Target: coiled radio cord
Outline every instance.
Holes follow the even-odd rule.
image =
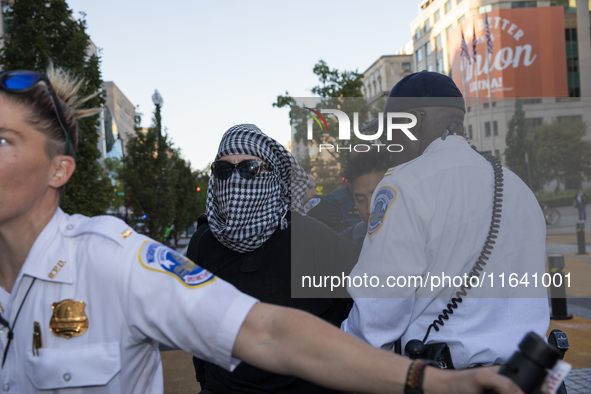
[[[468,283],[461,286],[451,301],[438,317],[429,327],[422,341],[425,344],[432,328],[437,332],[441,329],[437,325],[444,326],[444,320],[448,320],[450,315],[454,313],[454,309],[458,308],[458,304],[464,300],[461,298],[467,296],[467,290],[472,288],[470,279],[473,277],[479,277],[488,260],[498,236],[500,225],[502,208],[503,186],[504,187],[502,166],[499,160],[490,154],[482,155],[493,166],[494,174],[494,187],[492,217],[488,234],[481,253],[469,274]]]

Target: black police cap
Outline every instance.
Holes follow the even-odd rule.
[[[400,112],[414,108],[437,106],[458,108],[465,112],[465,103],[462,94],[452,79],[446,75],[436,72],[422,71],[408,75],[399,81],[391,90],[384,109],[384,113],[393,112]],[[377,130],[378,120],[376,119],[362,129],[364,131],[368,131],[372,132]]]

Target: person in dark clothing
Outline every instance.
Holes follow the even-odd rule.
[[[339,233],[352,226],[362,221],[356,206],[354,198],[348,186],[349,185],[345,185],[328,194],[319,196],[310,200],[306,205],[305,209],[308,215],[320,221]]]
[[[586,197],[582,189],[583,188],[579,188],[574,198],[573,203],[574,206],[577,207],[579,215],[579,222],[585,222],[586,220]]]
[[[337,326],[346,318],[352,305],[350,299],[322,298],[292,298],[292,287],[299,285],[298,273],[321,274],[337,268],[348,274],[356,262],[360,249],[319,222],[304,215],[302,200],[309,184],[308,176],[284,147],[264,134],[255,125],[239,125],[228,130],[222,139],[212,170],[207,199],[207,216],[203,215],[198,219],[198,228],[188,246],[187,257],[242,291],[264,302],[301,309],[317,316]],[[215,365],[194,359],[196,374],[204,393],[330,393],[335,392],[294,377],[269,373],[243,362],[231,373]]]
[[[348,184],[350,191],[353,196],[357,210],[362,221],[344,230],[341,234],[352,241],[361,248],[367,231],[367,226],[370,214],[370,206],[373,193],[386,172],[393,166],[389,153],[384,151],[379,151],[374,149],[367,152],[360,153],[349,158],[345,164],[342,171],[345,182]]]

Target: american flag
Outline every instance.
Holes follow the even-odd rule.
[[[476,64],[477,58],[477,39],[475,29],[475,25],[473,28],[473,40],[472,44],[473,54],[473,59]]]
[[[469,63],[471,63],[471,61],[468,50],[467,44],[464,37],[463,30],[461,32],[462,39],[461,42],[461,57],[466,58]]]
[[[493,50],[493,46],[492,37],[490,31],[489,25],[488,18],[487,14],[485,14],[485,32],[487,44],[487,53],[488,53],[492,54]]]

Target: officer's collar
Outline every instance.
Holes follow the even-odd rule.
[[[64,283],[73,283],[74,275],[74,262],[69,260],[68,249],[60,232],[59,228],[63,221],[68,220],[68,215],[63,212],[59,207],[50,221],[38,236],[29,252],[21,271],[19,277],[26,275],[46,281],[50,281]]]
[[[448,135],[444,141],[441,137],[436,139],[432,142],[428,146],[422,154],[421,156],[427,155],[437,150],[450,146],[460,146],[465,143],[467,143],[466,139],[462,136],[458,135]]]

